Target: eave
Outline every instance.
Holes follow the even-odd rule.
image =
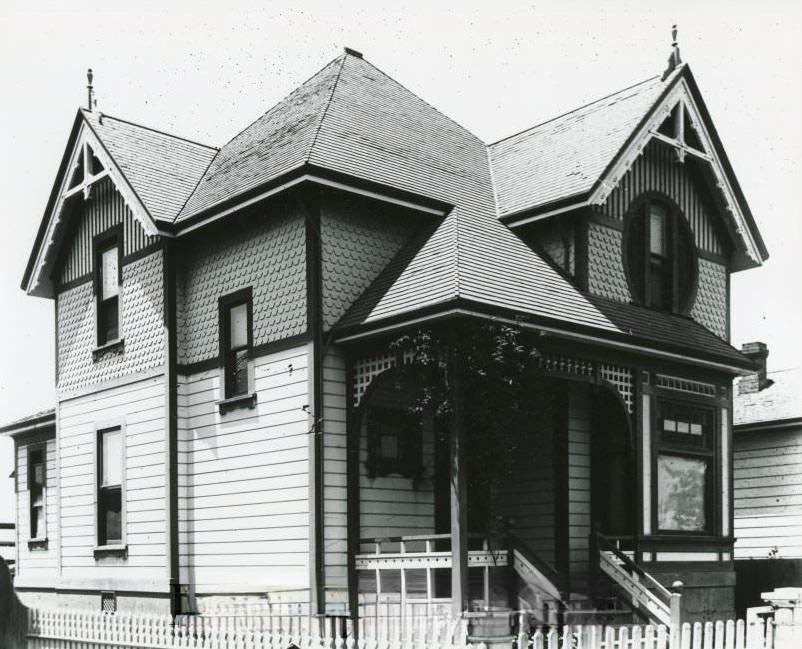
[[[458,298],[404,315],[340,329],[336,327],[332,330],[333,341],[340,344],[352,344],[387,335],[417,326],[425,326],[456,318],[465,317],[517,326],[541,335],[569,341],[598,346],[602,348],[695,366],[735,376],[746,376],[754,371],[752,361],[744,356],[742,363],[714,354],[690,354],[686,348],[662,343],[618,332],[606,331],[587,326],[570,324],[564,321],[523,313]]]

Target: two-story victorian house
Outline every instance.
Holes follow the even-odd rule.
[[[729,344],[730,274],[763,264],[767,252],[692,74],[675,51],[666,72],[489,146],[348,49],[221,148],[203,145],[91,110],[79,110],[21,284],[28,295],[53,300],[56,324],[57,400],[54,411],[4,427],[16,441],[18,532],[17,592],[30,603],[200,613],[220,602],[291,602],[319,614],[354,617],[523,608],[547,616],[597,608],[613,597],[637,614],[663,620],[667,586],[679,578],[689,618],[730,615],[733,609],[732,378],[752,371],[752,362]],[[415,331],[458,331],[472,322],[509,326],[538,351],[532,395],[551,394],[536,422],[515,433],[515,478],[492,493],[510,534],[507,540],[475,539],[467,468],[476,401],[462,386],[460,354],[442,355],[452,401],[446,423],[418,404],[423,382],[414,372],[415,360],[391,343]]]

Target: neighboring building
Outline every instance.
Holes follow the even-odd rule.
[[[731,616],[734,606],[731,438],[732,378],[752,371],[752,361],[729,345],[729,274],[761,265],[768,255],[690,70],[674,53],[667,72],[491,145],[486,144],[349,49],[218,150],[90,110],[79,109],[22,283],[27,294],[53,300],[56,321],[57,391],[56,413],[4,428],[16,439],[20,558],[16,589],[27,602],[202,612],[221,602],[290,602],[324,615],[352,617],[393,610],[449,608],[458,613],[486,605],[531,607],[545,594],[557,606],[598,606],[592,571],[604,557],[589,540],[597,527],[665,585],[682,578],[691,617]],[[457,407],[445,433],[428,410],[413,415],[409,407],[422,385],[389,344],[420,327],[452,327],[467,321],[513,323],[541,351],[540,384],[556,403],[531,430],[520,430],[520,478],[497,493],[517,538],[509,560],[518,580],[496,579],[495,557],[468,542],[464,426]],[[446,368],[457,391],[459,358]]]
[[[768,349],[762,342],[743,344],[742,353],[754,358],[758,371],[737,381],[734,399],[734,473],[735,549],[738,603],[739,610],[761,604],[760,594],[776,587],[797,586],[802,583],[802,367],[772,371],[767,370]]]
[[[12,575],[14,574],[16,559],[16,539],[15,524],[10,522],[0,522],[0,555],[8,565]]]

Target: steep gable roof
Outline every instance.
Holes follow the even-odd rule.
[[[490,158],[495,177],[499,216],[503,218],[521,211],[552,204],[570,197],[584,195],[592,189],[615,156],[623,147],[638,125],[669,84],[657,76],[489,145]]]
[[[171,222],[175,219],[195,188],[217,152],[216,148],[185,139],[104,114],[82,110],[82,115],[139,197],[155,221]]]

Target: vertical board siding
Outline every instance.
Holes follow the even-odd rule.
[[[16,500],[18,516],[18,527],[16,540],[19,545],[19,562],[17,566],[17,574],[25,578],[32,577],[56,578],[57,572],[58,533],[57,504],[59,489],[56,468],[55,438],[46,442],[45,451],[46,476],[45,495],[45,525],[48,542],[47,548],[28,549],[28,541],[30,537],[30,493],[28,489],[28,456],[31,448],[41,447],[42,443],[26,444],[20,445],[17,449]]]
[[[720,255],[724,255],[724,249],[715,224],[715,213],[704,195],[699,189],[689,169],[689,163],[679,164],[672,148],[657,141],[652,140],[599,209],[600,213],[610,218],[622,221],[632,201],[645,191],[659,191],[674,199],[688,220],[698,248],[704,251]]]
[[[164,379],[161,375],[60,402],[58,412],[61,487],[61,538],[62,572],[65,579],[93,579],[121,578],[145,580],[164,580],[166,556],[165,533],[165,435]],[[124,463],[125,539],[128,545],[128,558],[95,560],[93,553],[96,542],[96,487],[95,464],[97,428],[122,423],[125,437]]]
[[[341,193],[330,192],[326,194],[321,215],[322,282],[324,327],[330,329],[365,290],[409,239],[417,226],[408,213],[399,208],[349,196]]]
[[[573,386],[569,393],[568,428],[568,543],[569,571],[572,583],[578,583],[575,579],[586,574],[588,565],[589,537],[591,530],[591,454],[590,401],[587,386]]]
[[[253,345],[262,345],[306,332],[305,230],[303,216],[297,207],[262,208],[268,212],[245,222],[235,222],[226,230],[217,229],[194,240],[183,250],[178,295],[183,300],[177,311],[179,332],[178,363],[189,364],[217,357],[219,350],[218,298],[243,288],[253,287]]]
[[[348,575],[347,517],[347,399],[346,360],[343,351],[338,348],[331,348],[323,359],[323,486],[324,528],[323,532],[324,582],[327,591],[338,590],[347,598]],[[331,597],[327,597],[327,601],[332,601]]]
[[[775,552],[780,559],[802,558],[802,458],[802,427],[795,430],[779,432],[734,433],[734,515],[735,559],[765,559]]]
[[[123,224],[123,237],[124,255],[130,255],[158,242],[159,236],[148,236],[127,205],[124,199],[108,177],[93,185],[90,200],[84,201],[81,197],[72,200],[81,202],[75,206],[72,217],[75,225],[71,228],[72,235],[67,243],[57,275],[61,285],[91,275],[93,262],[93,237],[119,224]]]
[[[187,584],[199,594],[219,592],[254,593],[297,591],[308,597],[309,579],[309,425],[305,407],[308,403],[307,347],[299,347],[254,359],[254,388],[258,398],[255,409],[237,408],[220,415],[217,402],[223,399],[222,375],[219,369],[179,377],[178,474],[179,556],[182,584]]]
[[[96,341],[96,327],[94,297],[91,283],[85,283],[57,295],[58,374],[57,383],[59,391],[69,391],[161,366],[164,362],[163,299],[163,273],[162,252],[158,250],[147,256],[123,267],[122,303],[120,325],[124,348],[94,360],[92,354]]]
[[[555,565],[555,504],[556,500],[555,487],[555,450],[553,430],[540,430],[535,438],[535,433],[521,432],[521,445],[514,452],[512,480],[502,488],[498,500],[498,510],[501,515],[508,519],[511,531],[526,545],[528,549],[553,566]]]

